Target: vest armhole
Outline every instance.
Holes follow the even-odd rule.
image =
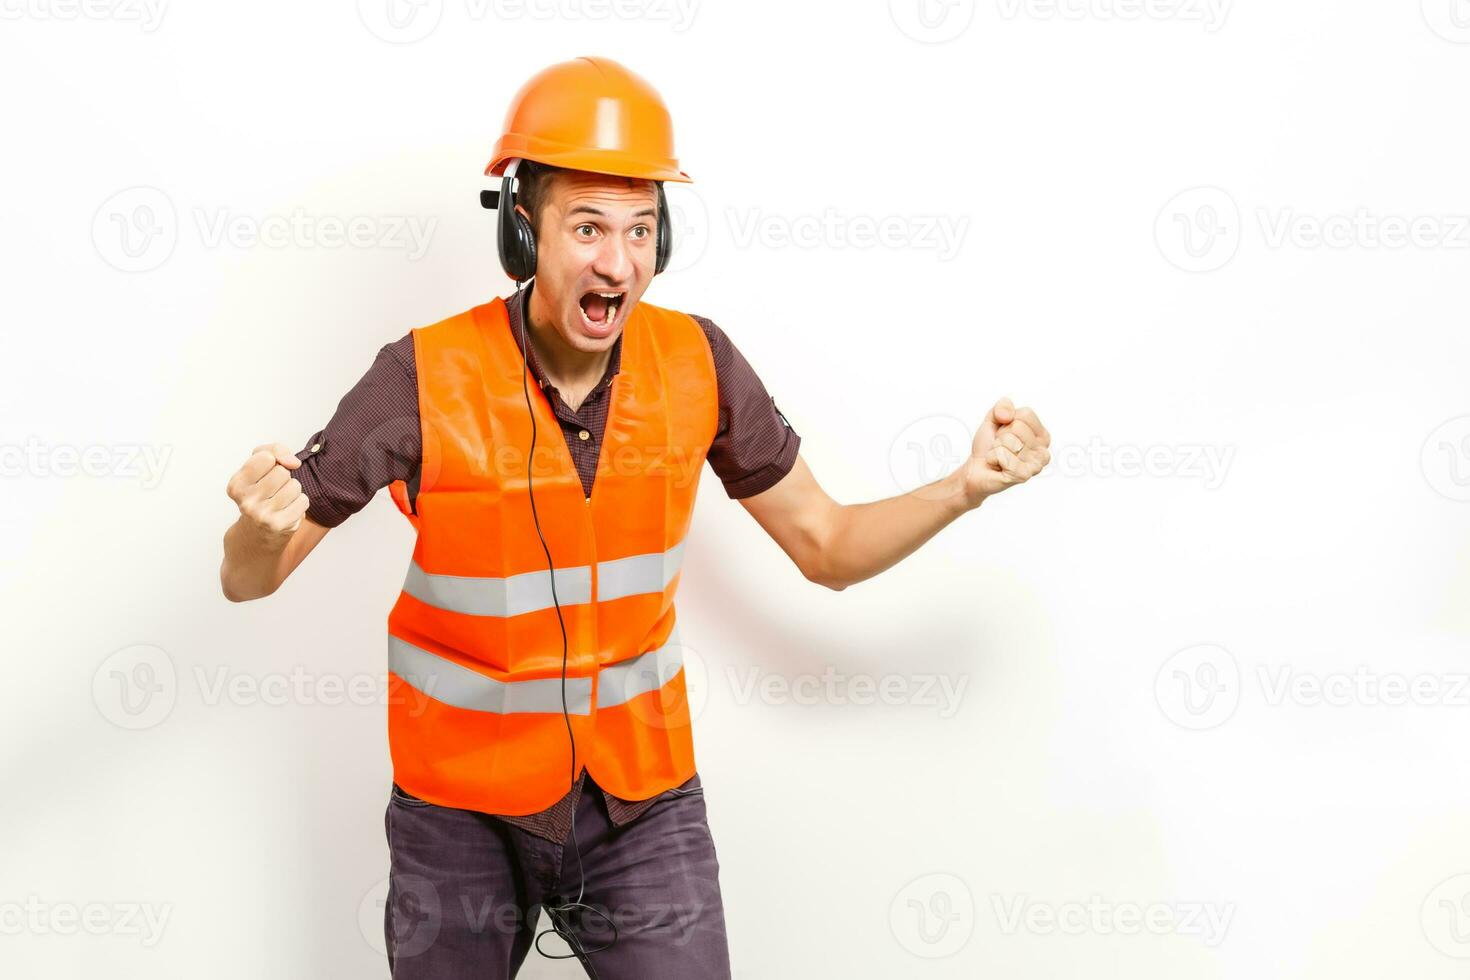
[[[413,469],[411,477],[406,483],[406,495],[410,514],[418,516],[417,502],[422,486],[422,474],[432,465],[437,465],[437,460],[430,460],[435,449],[429,433],[428,415],[425,410],[429,390],[424,375],[424,349],[427,345],[425,339],[427,333],[434,326],[423,326],[412,329],[417,396],[417,411],[420,440],[420,459],[417,467]]]
[[[719,431],[720,398],[719,385],[719,375],[709,334],[704,328],[701,317],[680,311],[680,315],[684,316],[692,323],[702,342],[700,346],[704,352],[708,374],[715,395],[711,400],[713,418],[711,420],[708,428],[711,444],[717,436]]]

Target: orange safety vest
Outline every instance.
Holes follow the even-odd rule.
[[[639,302],[627,318],[593,492],[585,496],[562,431],[541,388],[527,372],[502,299],[413,331],[423,446],[418,494],[411,505],[403,480],[389,486],[392,498],[418,531],[413,560],[389,621],[389,737],[395,780],[406,791],[438,805],[509,815],[538,813],[570,790],[572,751],[563,712],[563,642],[546,557],[533,520],[526,475],[532,433],[524,386],[528,384],[538,431],[532,467],[535,510],[555,567],[555,592],[566,626],[565,702],[578,762],[601,787],[626,800],[642,800],[679,785],[695,774],[691,727],[673,600],[702,467],[717,427],[716,372],[707,339],[691,316]]]

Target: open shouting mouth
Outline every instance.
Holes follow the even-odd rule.
[[[620,291],[589,291],[582,295],[579,302],[581,310],[584,329],[591,335],[600,337],[609,335],[617,325],[617,318],[627,295]]]

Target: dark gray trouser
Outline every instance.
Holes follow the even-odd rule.
[[[474,811],[440,807],[412,797],[394,785],[385,819],[391,861],[389,893],[384,912],[389,966],[394,980],[445,980],[514,978],[530,950],[536,933],[552,924],[539,907],[576,899],[579,880],[576,854],[570,839],[559,845]],[[610,948],[588,954],[600,980],[727,980],[730,970],[716,853],[708,825],[701,781],[698,773],[682,786],[665,792],[647,811],[621,829],[610,822],[603,797],[588,780],[580,795],[575,828],[587,884],[581,902],[603,912],[617,924],[618,939]],[[590,951],[611,939],[605,920],[586,914],[567,919]],[[541,948],[550,953],[570,952],[561,938],[553,934],[542,939]]]

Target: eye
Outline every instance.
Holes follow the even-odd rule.
[[[593,225],[584,223],[576,227],[575,232],[577,236],[585,239],[589,239],[595,236],[596,230]]]
[[[646,239],[650,233],[648,226],[640,224],[632,229],[631,234],[637,240]]]

